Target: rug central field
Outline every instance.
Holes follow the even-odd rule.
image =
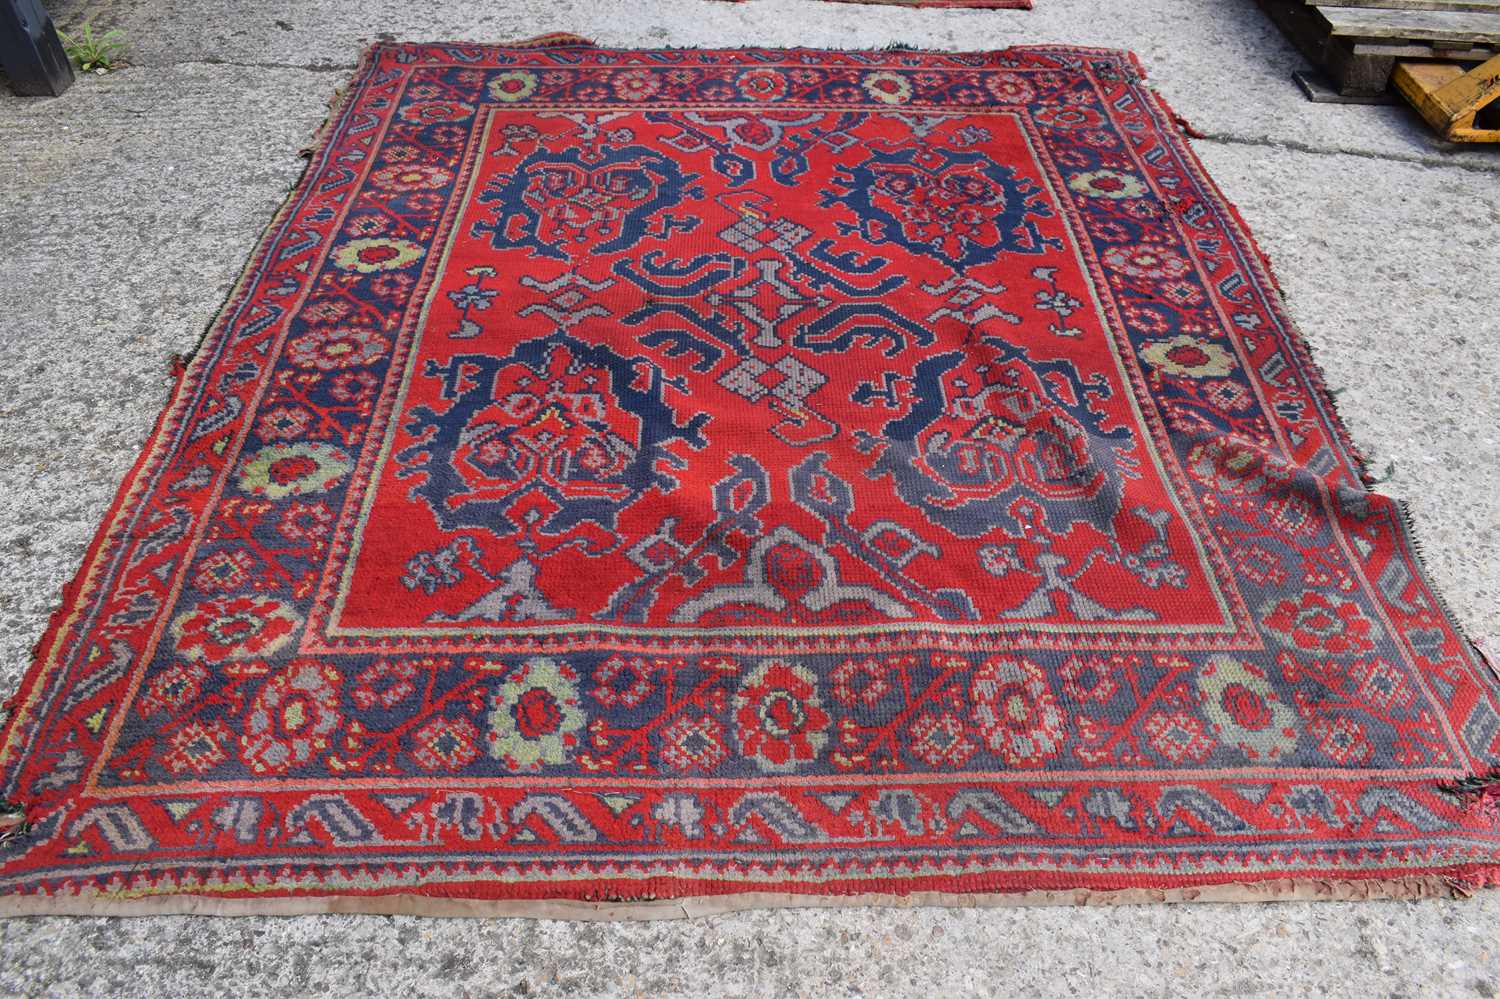
[[[720,897],[722,905],[917,894],[954,901],[1011,893],[1413,894],[1485,884],[1500,852],[1500,830],[1444,785],[1488,770],[1497,757],[1497,689],[1420,576],[1397,508],[1369,491],[1252,245],[1124,54],[1043,48],[984,54],[601,50],[564,37],[525,47],[383,45],[371,50],[299,185],[192,364],[43,643],[0,746],[5,794],[20,821],[0,845],[0,911],[522,911],[539,902]]]

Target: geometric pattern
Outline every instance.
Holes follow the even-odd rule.
[[[607,50],[558,35],[521,46],[379,44],[368,52],[311,161],[178,386],[48,629],[0,739],[0,790],[15,820],[0,843],[0,912],[282,911],[564,912],[566,903],[714,897],[727,906],[806,896],[1126,893],[1123,897],[1415,894],[1473,888],[1494,876],[1500,828],[1450,788],[1500,760],[1500,688],[1422,576],[1400,507],[1374,493],[1256,247],[1126,53],[1046,46],[987,53]]]

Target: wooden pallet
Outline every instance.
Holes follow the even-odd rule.
[[[1457,142],[1500,143],[1500,81],[1500,55],[1468,72],[1451,63],[1398,62],[1393,75],[1394,85],[1444,139]]]
[[[1363,103],[1386,93],[1397,60],[1435,60],[1463,65],[1482,62],[1500,54],[1500,0],[1256,0],[1299,50],[1327,76],[1327,88],[1320,98]]]

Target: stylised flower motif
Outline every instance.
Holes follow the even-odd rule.
[[[1326,716],[1314,719],[1310,726],[1311,735],[1317,740],[1318,749],[1338,764],[1364,765],[1373,754],[1373,749],[1365,734],[1364,727],[1352,718],[1341,716],[1331,718]]]
[[[1162,247],[1138,245],[1112,247],[1104,252],[1102,259],[1109,268],[1131,277],[1156,280],[1175,279],[1188,273],[1191,269],[1190,263],[1175,252]]]
[[[544,765],[566,763],[579,743],[578,734],[585,721],[576,685],[577,675],[568,664],[549,658],[532,658],[514,670],[493,695],[489,716],[489,754],[514,771],[536,771]]]
[[[861,82],[862,87],[871,98],[886,104],[903,104],[910,100],[913,90],[911,82],[902,75],[889,71],[878,71],[866,75]]]
[[[617,73],[611,82],[615,95],[622,100],[637,101],[645,100],[655,95],[660,90],[660,83],[655,72],[647,69],[630,69]]]
[[[534,73],[524,70],[509,70],[495,75],[488,85],[488,92],[493,99],[504,102],[518,102],[530,96],[537,90],[538,79]]]
[[[197,697],[209,673],[201,663],[194,661],[174,665],[153,676],[147,685],[145,691],[136,702],[137,709],[144,717],[159,712],[174,713]]]
[[[1194,479],[1219,492],[1242,495],[1262,495],[1278,489],[1289,480],[1290,472],[1286,466],[1265,451],[1247,442],[1227,437],[1221,437],[1194,446],[1187,455],[1187,469]]]
[[[476,728],[469,720],[462,718],[438,718],[430,721],[417,730],[413,737],[412,758],[427,771],[457,770],[471,763],[478,755],[477,745],[479,734]]]
[[[1370,637],[1373,624],[1353,602],[1339,600],[1314,591],[1304,591],[1298,598],[1273,601],[1262,612],[1264,625],[1278,634],[1285,644],[1299,649],[1337,654],[1369,651],[1374,647]]]
[[[1076,655],[1068,658],[1063,664],[1060,671],[1063,681],[1063,691],[1066,697],[1079,704],[1094,702],[1103,704],[1112,699],[1119,689],[1116,673],[1132,668],[1138,664],[1136,660],[1120,656],[1106,657],[1087,655]]]
[[[847,705],[873,706],[885,697],[893,688],[887,677],[888,664],[874,658],[845,660],[832,674],[832,692],[838,701]]]
[[[421,258],[426,250],[419,244],[402,239],[371,237],[350,240],[336,248],[332,255],[333,262],[341,268],[367,274],[396,269],[408,266]]]
[[[386,190],[397,192],[440,189],[453,179],[451,171],[434,165],[422,164],[399,164],[381,168],[371,173],[369,180],[373,186]]]
[[[1377,711],[1384,712],[1394,707],[1403,707],[1411,701],[1413,694],[1402,672],[1383,659],[1374,658],[1352,664],[1350,674],[1357,684],[1356,695],[1362,702]]]
[[[974,674],[971,687],[975,720],[985,744],[1012,766],[1037,766],[1060,752],[1065,738],[1063,718],[1043,670],[1034,663],[1008,658],[988,659]]]
[[[171,628],[178,652],[187,658],[212,662],[270,656],[289,642],[302,620],[281,601],[267,597],[239,596],[202,601],[173,620]]]
[[[1099,126],[1103,120],[1099,114],[1091,109],[1074,105],[1052,105],[1037,110],[1033,116],[1034,120],[1043,125],[1061,129],[1074,129],[1093,128]]]
[[[715,770],[727,756],[723,727],[715,718],[706,715],[697,717],[682,715],[660,731],[661,744],[660,757],[668,767],[681,772],[696,771],[707,774]]]
[[[1019,74],[1007,72],[996,72],[985,75],[984,88],[994,100],[1006,104],[1029,104],[1034,98],[1034,91],[1030,84]]]
[[[352,469],[352,460],[344,451],[329,444],[310,442],[267,446],[254,453],[244,465],[239,476],[239,488],[245,492],[275,500],[289,496],[321,492],[330,488]]]
[[[262,438],[269,441],[290,441],[304,436],[313,417],[311,411],[295,406],[279,406],[266,410],[257,421],[256,432]]]
[[[1203,712],[1219,740],[1240,750],[1252,761],[1268,761],[1291,752],[1298,742],[1297,718],[1292,708],[1279,699],[1263,670],[1252,664],[1227,655],[1209,656],[1194,678],[1203,700]]]
[[[277,525],[278,532],[288,540],[296,542],[318,542],[327,535],[331,529],[334,519],[332,511],[324,504],[320,502],[290,504]]]
[[[736,80],[736,84],[741,94],[754,100],[767,101],[779,100],[786,95],[788,88],[787,80],[781,73],[770,69],[752,69],[741,73]]]
[[[365,668],[355,679],[355,685],[351,693],[351,699],[355,705],[366,710],[377,707],[390,709],[413,694],[416,689],[415,680],[418,674],[417,666],[409,661],[392,661],[380,660]]]
[[[734,716],[737,739],[741,752],[763,770],[771,772],[791,772],[801,764],[815,759],[827,743],[830,718],[822,707],[816,676],[808,669],[778,660],[768,660],[744,677],[734,697]]]
[[[206,723],[194,720],[181,726],[167,739],[167,748],[160,760],[174,774],[205,774],[227,759],[226,745],[231,743],[233,736],[223,723],[215,721]]]
[[[1151,342],[1140,351],[1141,357],[1155,367],[1174,375],[1199,378],[1222,377],[1235,369],[1234,357],[1222,347],[1209,341],[1184,334],[1164,340]]]
[[[296,660],[286,670],[272,677],[255,697],[245,717],[240,742],[240,756],[257,774],[278,774],[307,763],[329,747],[331,736],[342,720],[338,707],[339,674],[332,665],[314,660]]]
[[[1117,200],[1140,197],[1146,194],[1146,187],[1138,178],[1130,174],[1104,169],[1100,169],[1073,175],[1068,181],[1068,187],[1075,192],[1088,196]]]
[[[911,753],[931,766],[956,768],[962,766],[979,748],[968,736],[963,722],[951,713],[944,712],[940,714],[924,713],[911,727]]]
[[[651,679],[654,663],[642,657],[627,657],[616,654],[611,656],[598,666],[594,673],[595,686],[592,693],[595,698],[607,707],[633,708],[641,704],[654,688]]]
[[[289,342],[288,359],[300,366],[328,371],[368,364],[381,359],[389,348],[389,341],[374,329],[368,327],[350,326],[312,331]]]
[[[466,102],[447,100],[425,101],[409,104],[401,109],[400,115],[403,120],[415,124],[435,124],[465,120],[474,113],[474,106]]]
[[[1215,741],[1206,734],[1200,721],[1191,715],[1183,712],[1157,712],[1147,719],[1143,727],[1147,735],[1151,748],[1176,765],[1186,760],[1200,762],[1206,758],[1213,748]]]
[[[249,583],[253,576],[256,563],[254,556],[246,549],[237,549],[217,551],[200,562],[194,577],[194,582],[201,589],[211,591],[221,591],[241,589]]]

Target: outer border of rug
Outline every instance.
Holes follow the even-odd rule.
[[[1409,900],[1428,898],[1466,898],[1470,894],[1445,877],[1431,876],[1360,880],[1281,879],[1252,883],[1232,883],[1168,889],[1135,888],[1110,890],[1081,889],[970,893],[920,891],[907,894],[873,893],[829,895],[783,892],[752,892],[624,902],[598,902],[564,899],[473,899],[405,894],[316,896],[264,898],[218,898],[189,894],[122,900],[75,898],[38,898],[0,899],[0,917],[189,915],[210,916],[286,916],[328,914],[399,915],[457,918],[517,917],[590,921],[654,921],[705,917],[755,909],[788,908],[909,908],[931,906],[974,909],[1053,906],[1101,906],[1195,902],[1218,903],[1297,901]]]
[[[596,901],[572,898],[468,898],[413,892],[227,897],[190,893],[119,898],[92,896],[0,896],[0,917],[184,915],[223,916],[285,916],[323,914],[417,915],[439,917],[523,917],[596,921],[681,919],[763,908],[918,907],[984,908],[1065,905],[1076,906],[1200,902],[1330,901],[1469,897],[1479,887],[1500,884],[1500,865],[1463,865],[1392,877],[1297,877],[1170,887],[1029,889],[958,892],[924,890],[833,894],[775,891],[751,891],[623,901]],[[300,152],[308,160],[300,176],[259,236],[251,255],[193,353],[180,365],[170,398],[119,487],[73,579],[68,582],[14,694],[0,706],[8,715],[0,726],[0,754],[13,736],[19,715],[10,709],[48,673],[42,653],[52,652],[97,573],[99,557],[114,538],[119,517],[134,499],[142,478],[163,459],[173,432],[191,412],[193,396],[275,241],[275,234],[295,213],[335,141],[354,92],[365,84],[382,49],[403,44],[378,42],[367,47],[344,86],[337,89],[312,144]],[[1145,81],[1147,72],[1133,50],[1044,44],[1006,47],[1037,51],[1093,53],[1126,61],[1155,102],[1150,109],[1171,152],[1232,217],[1231,236],[1243,238],[1247,265],[1271,288],[1280,290],[1271,265],[1236,206],[1226,197],[1184,137],[1193,130]],[[1368,486],[1366,462],[1341,419],[1306,340],[1279,303],[1269,301],[1288,346],[1302,364],[1301,372],[1345,457]],[[595,45],[591,40],[567,33],[552,33],[514,42],[433,42],[421,44],[510,48]],[[1425,570],[1408,511],[1399,504],[1400,541],[1412,554],[1424,585],[1442,603]],[[1500,677],[1500,667],[1483,654],[1443,603],[1443,611],[1478,663]]]

